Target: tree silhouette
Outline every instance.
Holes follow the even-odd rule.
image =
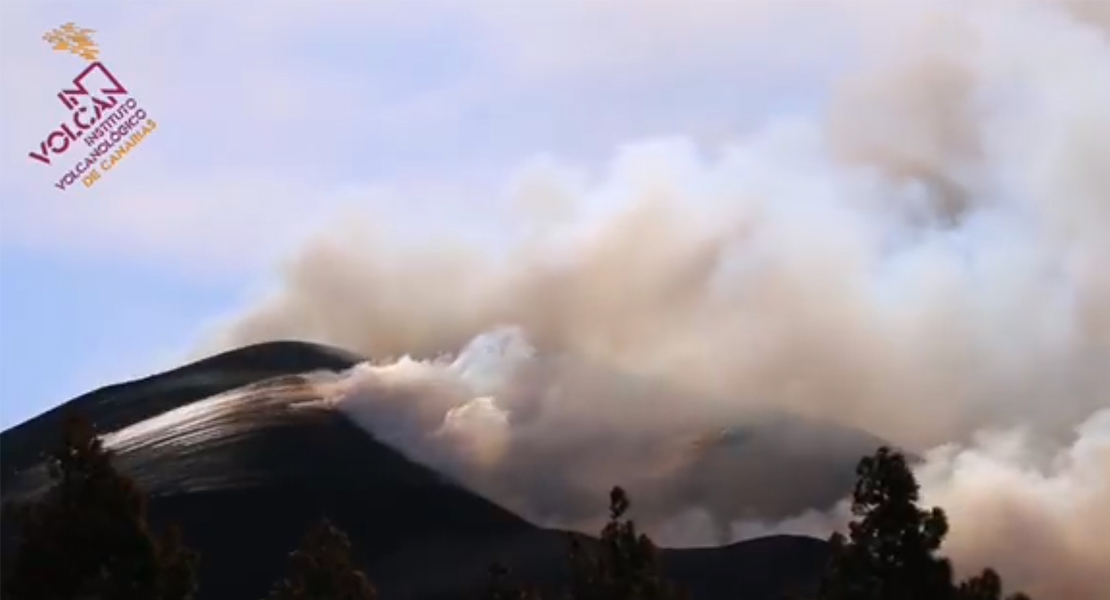
[[[610,520],[602,531],[598,545],[591,553],[578,538],[573,538],[571,548],[571,599],[576,600],[677,600],[685,597],[663,575],[657,563],[657,552],[653,543],[646,535],[638,533],[634,522],[623,517],[631,506],[627,494],[619,487],[615,487],[610,493]]]
[[[853,494],[852,513],[856,518],[849,526],[848,539],[836,533],[831,540],[834,549],[828,577],[823,583],[820,597],[824,600],[938,600],[951,596],[951,567],[946,560],[936,555],[948,527],[944,513],[938,509],[923,511],[918,508],[919,487],[902,454],[883,446],[874,456],[862,458],[857,469],[857,480]]]
[[[959,600],[1003,600],[1003,585],[1000,576],[992,569],[987,568],[980,575],[970,578],[958,586],[955,597]],[[1028,596],[1022,593],[1016,593],[1006,597],[1009,600],[1031,600]]]
[[[950,562],[937,554],[948,529],[946,516],[940,508],[925,510],[918,508],[919,486],[903,454],[883,446],[872,456],[863,458],[858,466],[852,505],[853,520],[847,538],[839,533],[832,536],[832,557],[819,591],[819,600],[1000,600],[1002,584],[997,574],[990,570],[956,587],[954,583]],[[1015,595],[1011,600],[1029,600],[1023,595]]]
[[[288,574],[277,582],[268,596],[268,600],[373,600],[377,598],[377,593],[362,571],[354,565],[350,542],[347,536],[324,518],[312,525],[302,541],[299,549],[290,554],[288,562]]]
[[[71,416],[66,419],[58,446],[47,458],[47,469],[53,485],[41,498],[27,503],[5,506],[13,518],[16,530],[14,555],[4,564],[3,595],[6,600],[66,600],[91,597],[103,600],[187,600],[195,594],[197,556],[182,545],[180,534],[174,529],[161,539],[153,535],[147,524],[146,498],[130,479],[117,472],[90,423],[82,418]]]

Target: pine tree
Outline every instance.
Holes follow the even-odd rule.
[[[163,538],[158,538],[148,529],[145,497],[132,481],[117,472],[90,423],[80,417],[68,417],[65,422],[59,446],[47,457],[48,474],[54,483],[42,498],[28,503],[6,506],[14,518],[16,533],[16,552],[6,564],[3,582],[4,598],[11,600],[67,600],[92,597],[102,600],[189,600],[195,592],[197,556],[182,545],[179,533],[175,529]]]
[[[951,569],[948,561],[935,555],[948,529],[946,517],[940,509],[925,511],[918,509],[919,487],[902,454],[883,446],[874,456],[862,458],[857,469],[857,481],[853,495],[852,512],[855,519],[849,526],[848,539],[838,534],[833,536],[833,558],[828,576],[822,585],[821,600],[945,600],[951,596]]]
[[[290,554],[287,575],[275,584],[267,600],[375,600],[377,596],[375,589],[369,582],[364,573],[354,565],[351,545],[347,536],[324,518],[312,525],[302,541],[299,549]]]
[[[638,533],[634,522],[623,517],[630,507],[628,496],[619,486],[610,493],[610,520],[602,531],[598,546],[594,552],[588,551],[577,537],[571,541],[571,600],[676,600],[685,597],[663,575],[658,565],[656,547],[646,535]]]
[[[849,536],[836,534],[832,537],[833,555],[819,591],[819,600],[997,600],[1001,599],[1002,581],[992,569],[958,586],[954,585],[951,564],[937,553],[948,530],[947,518],[941,509],[922,510],[918,507],[919,486],[903,455],[887,447],[882,447],[872,456],[863,458],[859,464],[852,505],[853,520],[849,525]],[[1019,593],[1009,600],[1030,600]]]

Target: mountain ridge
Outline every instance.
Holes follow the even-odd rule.
[[[268,584],[281,574],[285,556],[311,521],[325,515],[350,534],[358,560],[387,600],[436,600],[465,597],[482,586],[488,565],[499,561],[524,578],[552,590],[566,580],[567,532],[540,527],[378,440],[339,411],[299,407],[297,386],[304,383],[304,372],[346,369],[362,359],[348,352],[320,345],[286,341],[254,345],[226,352],[155,375],[100,388],[0,434],[4,501],[46,484],[38,459],[58,434],[54,428],[69,411],[86,414],[117,447],[117,466],[150,493],[150,519],[157,528],[173,521],[181,526],[187,544],[201,552],[201,600],[220,600],[263,595]],[[828,556],[825,542],[813,538],[776,536],[719,547],[661,550],[660,560],[667,572],[700,600],[737,597],[770,600],[786,589],[810,589]],[[205,402],[219,402],[219,393],[232,394],[225,412],[204,410],[204,420],[188,426],[157,424],[157,416]],[[4,554],[10,551],[10,525],[5,523]]]
[[[218,353],[171,369],[146,376],[97,388],[0,432],[0,453],[5,457],[0,469],[0,486],[6,485],[12,471],[25,469],[40,458],[37,453],[26,454],[21,448],[33,446],[33,440],[57,433],[67,412],[80,412],[101,432],[116,430],[197,400],[281,375],[293,375],[320,369],[339,370],[348,368],[364,359],[351,352],[327,345],[291,340],[281,340],[250,345]],[[172,382],[172,390],[156,389],[165,382]],[[140,404],[127,402],[138,397],[145,401]]]

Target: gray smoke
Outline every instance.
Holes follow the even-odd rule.
[[[590,523],[587,507],[607,485],[631,481],[646,487],[681,470],[716,428],[743,428],[787,413],[822,431],[868,432],[922,455],[925,499],[949,510],[953,529],[948,548],[962,570],[997,564],[1004,576],[1040,596],[1098,600],[1110,597],[1110,576],[1103,568],[1110,549],[1110,417],[1110,350],[1110,14],[1098,3],[1014,2],[938,12],[903,34],[864,72],[844,82],[823,120],[777,119],[726,148],[710,150],[681,139],[652,140],[620,148],[604,171],[581,177],[576,169],[544,162],[514,177],[512,214],[475,213],[496,235],[495,249],[454,239],[396,239],[383,223],[362,227],[350,219],[301,248],[285,268],[277,294],[229,324],[212,349],[287,337],[331,343],[375,358],[345,393],[365,400],[349,404],[352,414],[411,452],[448,467],[499,500],[553,522]],[[861,434],[796,435],[761,464],[747,464],[673,493],[684,499],[654,529],[671,542],[693,544],[721,541],[720,507],[738,487],[767,488],[767,500],[734,510],[728,534],[733,538],[786,529],[826,533],[843,515],[821,496],[838,485],[801,486],[826,467],[805,457],[856,453]],[[512,366],[502,382],[478,385],[449,360],[422,362],[447,353],[453,357],[473,339],[507,324],[518,327],[536,355]],[[774,468],[779,459],[810,469]],[[499,349],[497,364],[515,352]]]

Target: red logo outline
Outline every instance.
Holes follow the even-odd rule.
[[[92,63],[77,76],[73,79],[74,89],[64,89],[56,95],[67,110],[73,110],[77,105],[76,96],[88,96],[91,94],[82,81],[95,69],[99,69],[107,79],[114,87],[101,88],[100,93],[107,96],[126,95],[128,91],[100,61]]]

